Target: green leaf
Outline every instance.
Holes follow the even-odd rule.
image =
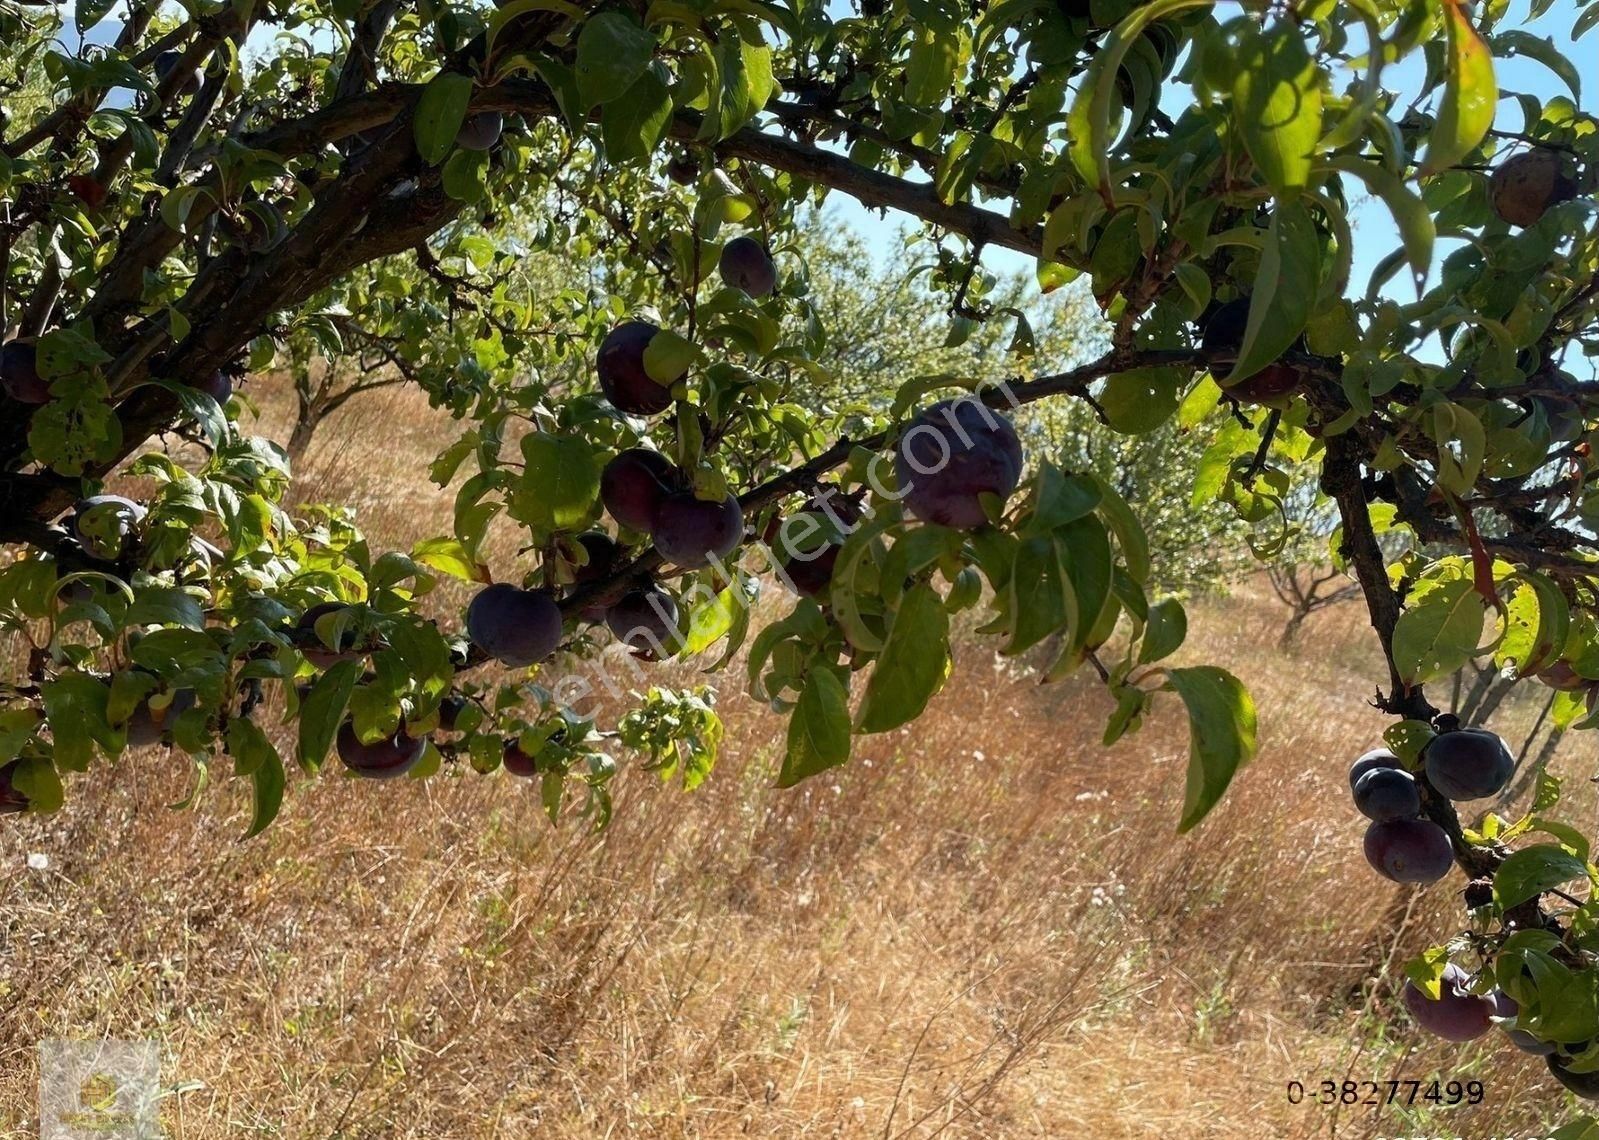
[[[120,733],[113,733],[108,723],[107,710],[110,694],[110,687],[88,674],[69,672],[41,685],[40,692],[54,747],[56,765],[72,771],[86,771],[93,761],[97,742],[108,753],[114,754],[120,746]]]
[[[1437,444],[1437,477],[1439,485],[1459,496],[1465,496],[1471,493],[1482,468],[1486,450],[1486,436],[1480,420],[1464,406],[1441,401],[1433,408],[1432,435]]]
[[[606,156],[611,162],[622,163],[644,160],[653,152],[666,135],[673,109],[671,95],[667,85],[651,66],[619,98],[606,104],[602,113],[601,127]]]
[[[1349,155],[1334,155],[1326,163],[1331,168],[1361,178],[1371,192],[1381,198],[1393,217],[1400,233],[1407,259],[1418,282],[1424,281],[1430,270],[1436,236],[1436,227],[1432,212],[1421,198],[1401,179],[1380,165]]]
[[[244,838],[250,838],[260,833],[274,820],[279,811],[286,782],[284,767],[277,751],[263,731],[251,721],[242,717],[234,717],[228,724],[228,752],[234,758],[236,775],[251,777],[253,791],[253,806],[252,819]]]
[[[1524,56],[1535,60],[1547,67],[1567,85],[1576,101],[1581,101],[1581,88],[1580,73],[1572,60],[1566,56],[1550,37],[1540,38],[1522,30],[1509,30],[1494,34],[1489,41],[1494,58]]]
[[[1407,962],[1404,967],[1404,971],[1411,982],[1431,1000],[1439,1000],[1443,975],[1449,963],[1449,953],[1447,947],[1432,947],[1419,956]]]
[[[48,759],[41,757],[29,757],[21,760],[11,775],[12,784],[28,801],[28,811],[38,813],[47,814],[58,810],[64,801],[64,790],[57,768]]]
[[[884,732],[907,723],[921,715],[931,697],[941,689],[949,673],[949,617],[937,592],[929,585],[921,582],[906,592],[893,619],[883,650],[873,669],[857,718],[857,729],[864,733]]]
[[[521,478],[513,491],[510,504],[512,517],[537,529],[547,531],[573,529],[588,521],[598,499],[600,467],[591,444],[584,438],[536,431],[523,438],[521,446],[525,464]]]
[[[1136,6],[1105,40],[1086,70],[1068,115],[1066,135],[1070,142],[1070,156],[1079,173],[1107,199],[1114,197],[1109,156],[1114,141],[1110,135],[1110,115],[1117,92],[1118,72],[1122,62],[1150,23],[1192,8],[1211,8],[1214,0],[1154,0]]]
[[[1273,211],[1253,290],[1245,335],[1235,366],[1226,378],[1218,378],[1224,387],[1247,378],[1282,356],[1294,344],[1308,322],[1320,288],[1322,239],[1308,212],[1298,203],[1284,203]]]
[[[1512,852],[1494,873],[1493,890],[1495,902],[1501,909],[1513,907],[1572,880],[1588,878],[1588,870],[1585,863],[1559,846],[1544,843]]]
[[[1264,179],[1280,197],[1289,197],[1306,187],[1311,174],[1313,153],[1322,131],[1322,73],[1305,46],[1304,34],[1294,22],[1280,18],[1268,31],[1249,37],[1237,61],[1233,90],[1233,112],[1248,151]]]
[[[784,754],[784,765],[777,776],[777,787],[788,788],[803,780],[849,759],[849,696],[834,670],[819,664],[812,667],[799,694],[799,701],[788,721],[788,749]]]
[[[0,764],[4,764],[17,757],[23,747],[41,724],[41,719],[37,711],[29,706],[0,711]]]
[[[846,691],[835,671],[819,663],[809,671],[788,727],[786,752],[777,781],[779,787],[790,787],[817,773],[845,762],[850,754],[850,725]]]
[[[1176,598],[1165,598],[1151,607],[1138,658],[1139,663],[1148,664],[1168,657],[1178,649],[1186,639],[1187,627],[1186,612]]]
[[[1129,577],[1141,585],[1148,582],[1152,570],[1147,536],[1138,518],[1124,498],[1103,478],[1093,476],[1101,491],[1101,501],[1097,512],[1116,537]]]
[[[418,563],[439,571],[464,582],[489,583],[491,579],[487,567],[473,559],[462,543],[455,538],[440,537],[421,541],[412,547],[411,558]]]
[[[694,362],[696,351],[692,342],[670,330],[661,330],[654,335],[646,346],[644,356],[646,374],[659,385],[674,382],[686,373]]]
[[[324,672],[301,703],[298,737],[298,757],[300,765],[307,771],[315,771],[326,757],[343,718],[356,684],[364,668],[364,662],[355,660],[341,661]]]
[[[926,24],[912,24],[912,37],[905,78],[904,97],[912,106],[933,107],[940,105],[949,93],[960,57],[961,37],[959,30],[940,29]]]
[[[1116,432],[1132,435],[1144,434],[1155,430],[1171,419],[1180,402],[1182,387],[1187,377],[1181,370],[1161,367],[1147,367],[1120,372],[1108,378],[1098,398],[1110,427]]]
[[[1183,811],[1178,830],[1182,834],[1197,825],[1221,798],[1237,770],[1254,756],[1256,749],[1256,712],[1248,691],[1236,677],[1217,667],[1201,666],[1168,670],[1166,688],[1178,693],[1186,705],[1190,721],[1190,752]]]
[[[584,25],[578,38],[575,75],[577,89],[585,109],[621,98],[646,72],[656,46],[656,38],[629,16],[609,10],[591,17]]]
[[[1458,579],[1441,583],[1401,614],[1396,624],[1392,641],[1393,662],[1406,684],[1421,684],[1452,674],[1464,666],[1476,652],[1483,636],[1484,606],[1470,579]]]
[[[1492,53],[1472,23],[1464,0],[1441,0],[1446,23],[1445,87],[1435,115],[1435,123],[1429,136],[1425,160],[1420,173],[1423,177],[1436,174],[1455,165],[1474,150],[1486,135],[1494,120],[1498,96]]]
[[[418,102],[413,123],[415,140],[420,156],[430,165],[439,165],[454,148],[457,135],[465,119],[474,85],[468,75],[452,72],[439,72],[425,87]]]
[[[764,107],[777,88],[773,74],[771,49],[762,43],[737,36],[727,36],[717,44],[717,54],[721,83],[717,109],[717,138],[727,138],[739,130]],[[706,126],[712,125],[708,118]]]

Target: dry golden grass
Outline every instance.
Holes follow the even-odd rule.
[[[1317,617],[1293,658],[1272,649],[1283,612],[1249,589],[1196,608],[1188,655],[1229,664],[1251,685],[1262,711],[1262,755],[1195,835],[1175,837],[1186,750],[1186,724],[1168,708],[1133,738],[1107,750],[1098,741],[1108,702],[1087,680],[1046,687],[975,643],[964,649],[953,683],[912,730],[861,741],[853,764],[791,792],[772,788],[783,724],[742,695],[736,672],[717,680],[729,732],[721,766],[691,795],[632,767],[619,777],[616,822],[601,837],[547,824],[529,784],[469,773],[379,787],[324,775],[294,780],[279,821],[261,838],[239,842],[248,812],[239,788],[215,786],[194,812],[172,812],[192,779],[187,762],[148,750],[73,781],[68,807],[53,818],[8,821],[0,839],[0,1137],[36,1135],[34,1046],[43,1037],[153,1036],[162,1046],[166,1128],[173,1137],[1249,1137],[1529,1134],[1571,1113],[1538,1064],[1494,1037],[1465,1049],[1422,1040],[1393,1008],[1399,962],[1459,926],[1458,880],[1419,893],[1382,882],[1366,868],[1343,774],[1384,723],[1363,701],[1379,673],[1356,606]],[[401,545],[439,528],[445,500],[419,474],[452,429],[402,392],[355,403],[312,449],[306,493],[355,502],[374,542]],[[1483,1080],[1485,1103],[1445,1113],[1288,1105],[1287,1081],[1433,1079]],[[1555,766],[1583,787],[1582,745],[1566,745]],[[1507,704],[1498,724],[1513,732],[1530,710]],[[29,852],[48,854],[49,870],[27,869]]]

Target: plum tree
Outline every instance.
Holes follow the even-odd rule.
[[[92,558],[109,563],[121,557],[130,539],[147,514],[145,506],[119,495],[95,495],[81,500],[76,504],[72,518],[73,533],[85,552]]]
[[[1352,766],[1349,773],[1349,784],[1352,793],[1362,777],[1375,770],[1387,768],[1402,768],[1402,762],[1392,751],[1386,748],[1371,749],[1359,757]]]
[[[1449,799],[1459,801],[1479,799],[1498,794],[1510,780],[1515,770],[1515,759],[1499,736],[1480,728],[1460,728],[1440,733],[1427,743],[1422,754],[1427,778],[1430,784]]]
[[[1196,830],[1258,747],[1254,699],[1222,662],[1174,661],[1187,619],[1160,587],[1196,519],[1221,516],[1247,546],[1218,556],[1292,566],[1292,502],[1326,504],[1329,555],[1359,588],[1382,661],[1360,694],[1391,720],[1383,737],[1414,778],[1421,814],[1370,824],[1367,856],[1393,879],[1435,880],[1454,862],[1477,888],[1469,944],[1486,973],[1534,934],[1573,950],[1571,993],[1594,989],[1588,906],[1561,886],[1591,845],[1554,778],[1537,784],[1537,827],[1464,825],[1451,797],[1503,787],[1503,748],[1458,740],[1437,688],[1476,663],[1519,682],[1546,673],[1549,724],[1599,728],[1599,688],[1575,684],[1599,657],[1599,373],[1599,214],[1559,200],[1595,184],[1599,127],[1581,96],[1499,98],[1496,56],[1574,76],[1569,44],[1593,3],[1512,12],[1503,5],[1328,1],[1320,6],[1094,3],[936,6],[843,0],[794,15],[783,6],[511,5],[496,13],[400,5],[207,5],[169,20],[135,4],[104,13],[108,36],[78,34],[69,4],[1,5],[1,246],[0,619],[15,674],[0,685],[0,766],[22,759],[25,787],[66,793],[119,746],[125,696],[143,668],[197,695],[173,739],[252,789],[252,834],[272,821],[290,764],[316,772],[347,722],[445,723],[445,696],[471,694],[437,756],[455,770],[579,717],[562,689],[474,680],[476,670],[546,659],[564,632],[651,582],[678,598],[709,659],[745,663],[756,699],[790,717],[778,778],[786,787],[847,762],[858,737],[902,730],[934,705],[971,636],[1056,681],[1077,674],[1103,687],[1112,741],[1179,704],[1191,724],[1179,829]],[[309,504],[288,451],[190,396],[254,374],[273,385],[284,358],[389,385],[455,423],[425,471],[451,502],[436,518],[407,517],[406,550],[382,550],[351,501]],[[544,806],[609,819],[610,738],[695,784],[711,772],[722,730],[711,702],[662,682],[613,710],[619,725],[538,753]],[[769,250],[795,248],[817,202],[840,197],[916,224],[895,295],[918,294],[913,322],[871,302],[840,310],[806,256],[777,282]],[[744,520],[780,519],[822,483],[863,508],[799,585],[827,595],[753,606],[767,582],[739,552]],[[284,648],[310,595],[361,598],[362,660],[289,676]],[[72,504],[109,486],[137,486],[149,516],[129,526],[115,507],[77,537]],[[1028,419],[1026,464],[1016,429],[970,402],[913,412],[960,384]],[[403,453],[376,434],[343,440],[351,467],[389,471]],[[625,533],[625,558],[574,558],[604,509]],[[1101,318],[1092,336],[1038,336],[1060,301]],[[480,590],[495,550],[508,580],[454,610],[441,578]],[[1000,250],[1037,270],[1002,284]],[[1599,1016],[1571,1013],[1573,1035],[1599,1039]],[[262,727],[277,707],[293,708],[298,731]]]
[[[17,403],[35,405],[47,403],[51,397],[49,386],[38,370],[36,344],[22,340],[10,340],[0,346],[0,388],[6,396]]]
[[[345,767],[365,779],[390,779],[404,776],[414,768],[424,755],[427,742],[425,738],[413,739],[405,733],[403,727],[397,729],[391,734],[370,742],[363,741],[356,731],[353,721],[346,720],[339,728],[336,739],[336,750]]]
[[[1364,837],[1364,854],[1369,864],[1380,874],[1396,882],[1421,884],[1434,882],[1446,875],[1453,863],[1452,848],[1447,833],[1435,823],[1422,819],[1397,819],[1370,824]]]
[[[606,624],[615,637],[637,653],[654,658],[669,657],[675,652],[682,636],[679,630],[679,610],[675,599],[655,584],[629,592],[607,610],[605,617]]]
[[[700,500],[691,490],[664,495],[656,508],[651,529],[656,548],[667,562],[688,569],[702,568],[731,554],[744,539],[744,521],[739,502],[735,496],[728,494],[715,501]]]
[[[777,281],[776,267],[766,247],[757,239],[747,236],[740,236],[729,241],[722,249],[718,262],[719,274],[728,285],[741,290],[753,298],[766,298],[775,290]]]
[[[630,448],[621,452],[608,462],[602,471],[600,481],[600,498],[606,510],[622,527],[648,534],[653,528],[656,512],[668,491],[677,487],[680,481],[675,468],[667,458],[659,452],[646,448]]]
[[[1552,147],[1536,146],[1501,162],[1491,174],[1489,190],[1494,212],[1506,223],[1520,227],[1534,226],[1551,207],[1573,199],[1578,193],[1577,181],[1570,173],[1571,160],[1565,153]]]
[[[1492,1027],[1497,1005],[1492,996],[1472,994],[1467,987],[1470,980],[1469,975],[1458,965],[1451,963],[1443,969],[1438,999],[1431,998],[1411,981],[1406,982],[1402,994],[1405,1006],[1422,1028],[1449,1041],[1463,1042],[1484,1036]]]
[[[963,530],[973,529],[991,522],[985,497],[1000,508],[1020,483],[1024,452],[1010,419],[970,397],[939,402],[920,412],[907,426],[896,447],[895,477],[906,507],[920,520]]]
[[[27,811],[29,807],[28,797],[16,786],[15,776],[22,763],[22,760],[12,760],[0,766],[0,815],[15,814]]]
[[[504,124],[502,113],[496,112],[484,112],[471,116],[465,120],[457,133],[455,141],[457,146],[465,150],[480,152],[488,152],[500,141]]]
[[[549,658],[560,645],[563,632],[562,614],[556,602],[546,591],[521,589],[505,582],[485,587],[473,597],[466,614],[467,634],[472,643],[489,656],[503,664],[514,667],[527,667]]]
[[[597,375],[604,394],[614,407],[628,415],[651,416],[666,410],[673,402],[671,388],[687,374],[684,370],[664,383],[653,379],[646,368],[645,355],[650,344],[661,331],[656,324],[634,319],[616,326],[604,338],[597,354]]]
[[[1421,802],[1415,780],[1409,773],[1397,768],[1381,767],[1368,772],[1357,781],[1353,790],[1357,809],[1371,821],[1380,822],[1414,818],[1420,814]]]

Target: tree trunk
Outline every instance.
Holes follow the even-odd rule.
[[[1285,652],[1291,650],[1297,642],[1298,636],[1303,624],[1311,612],[1309,606],[1296,606],[1292,615],[1281,632],[1277,645],[1278,650]]]
[[[286,449],[291,465],[298,465],[312,441],[313,436],[320,422],[320,415],[303,408],[294,425],[286,445]]]

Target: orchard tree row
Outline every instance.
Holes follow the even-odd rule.
[[[1549,10],[1443,0],[1323,0],[1272,7],[1189,0],[858,0],[858,6],[750,0],[619,3],[294,0],[54,5],[0,2],[9,111],[0,126],[0,323],[7,337],[0,360],[0,604],[23,663],[0,691],[0,803],[54,811],[78,774],[139,744],[163,742],[251,786],[256,832],[279,811],[290,762],[314,772],[332,754],[361,777],[428,776],[449,763],[537,778],[546,807],[605,821],[615,763],[566,682],[612,642],[641,658],[746,653],[751,694],[791,716],[783,784],[848,761],[852,739],[912,722],[946,683],[952,616],[972,608],[1001,654],[1050,645],[1048,680],[1088,670],[1115,699],[1106,742],[1135,731],[1157,701],[1175,701],[1190,717],[1192,750],[1179,828],[1196,827],[1255,749],[1255,707],[1224,664],[1170,664],[1186,637],[1182,605],[1157,594],[1142,502],[1017,433],[1015,408],[1072,400],[1124,436],[1203,425],[1215,433],[1190,491],[1193,508],[1236,511],[1266,563],[1295,552],[1287,505],[1310,490],[1338,512],[1328,556],[1358,582],[1388,666],[1371,699],[1395,721],[1354,787],[1375,869],[1404,883],[1464,874],[1467,929],[1411,966],[1417,1019],[1459,1038],[1502,1024],[1584,1096],[1599,1086],[1599,948],[1589,836],[1562,819],[1560,781],[1545,775],[1524,819],[1457,813],[1510,778],[1503,742],[1435,705],[1427,687],[1477,659],[1557,690],[1560,725],[1599,722],[1599,608],[1591,431],[1599,418],[1599,228],[1595,227],[1596,121],[1580,109],[1583,64],[1522,27]],[[462,425],[429,474],[456,491],[454,515],[412,551],[374,551],[342,510],[288,512],[285,453],[240,431],[235,383],[309,337],[328,356],[375,349]],[[952,344],[999,324],[1014,352],[1002,373],[916,376],[877,400],[829,403],[828,331],[791,235],[804,212],[831,194],[920,220]],[[1037,356],[1026,311],[999,301],[981,256],[994,247],[1028,255],[1045,294],[1080,281],[1110,328],[1104,353],[1074,369]],[[721,726],[703,694],[654,687],[617,726],[622,741],[692,787],[714,761]],[[542,255],[606,264],[594,288],[542,291],[525,267]],[[1516,56],[1549,73],[1541,95],[1499,88],[1496,63]],[[750,598],[775,576],[793,593],[782,618],[752,630]],[[444,575],[475,586],[465,613],[439,614],[426,597]],[[285,713],[298,728],[295,755],[280,756],[263,722]],[[485,537],[511,531],[522,555],[487,565]],[[1599,3],[1564,8],[1576,38],[1599,22]],[[113,474],[152,489],[138,501],[104,493]],[[106,45],[65,50],[69,35],[107,26]]]

